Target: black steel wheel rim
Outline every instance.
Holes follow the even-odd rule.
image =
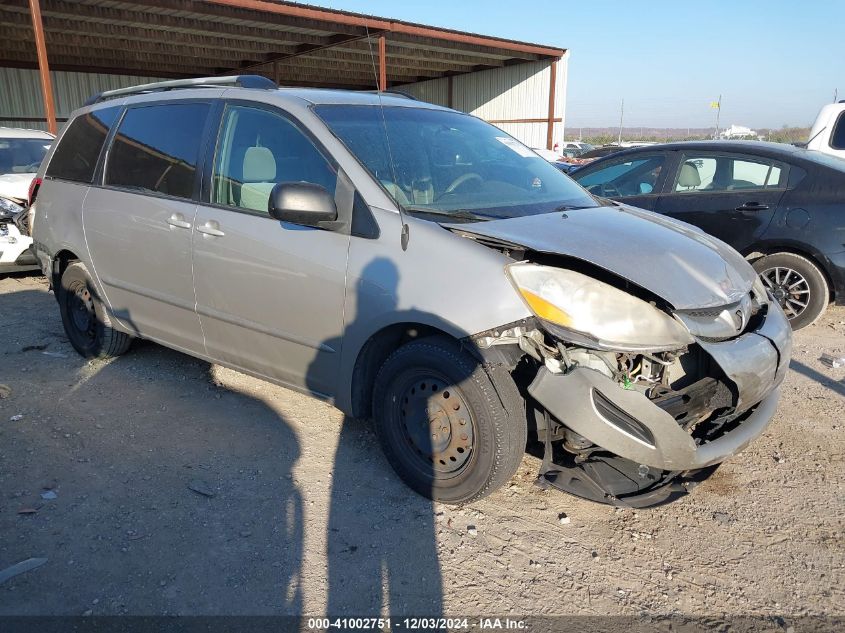
[[[398,417],[400,441],[403,451],[421,470],[434,472],[439,479],[455,477],[464,472],[473,459],[475,436],[475,423],[470,407],[460,390],[444,377],[429,371],[417,371],[398,384],[395,392]]]
[[[809,284],[805,277],[795,270],[787,267],[778,266],[763,270],[760,275],[763,282],[781,306],[789,319],[795,319],[806,310],[811,298],[811,293]]]
[[[96,324],[97,322],[93,298],[86,284],[81,282],[74,282],[68,291],[69,295],[67,309],[70,322],[74,328],[85,341],[92,342],[96,339]]]

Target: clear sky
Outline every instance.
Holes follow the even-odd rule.
[[[323,6],[571,49],[566,111],[568,127],[618,125],[620,100],[625,99],[625,126],[705,127],[714,125],[715,113],[709,105],[722,94],[721,125],[779,128],[783,125],[809,125],[823,104],[832,101],[835,88],[845,100],[845,0],[507,0],[330,0],[308,2]]]

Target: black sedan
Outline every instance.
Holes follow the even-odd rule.
[[[748,141],[701,141],[656,145],[625,150],[579,168],[570,175],[592,193],[686,221],[723,240],[750,259],[773,295],[781,303],[795,330],[811,324],[823,313],[829,301],[845,305],[845,160],[789,145]]]

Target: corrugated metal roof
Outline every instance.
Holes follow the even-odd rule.
[[[247,70],[287,83],[348,87],[372,87],[372,55],[378,35],[387,37],[387,82],[393,86],[496,67],[560,57],[565,50],[365,15],[273,0],[143,0],[136,2],[109,0],[40,0],[50,69],[131,75],[172,77],[225,74]],[[4,0],[0,6],[0,66],[27,68],[37,67],[28,0]]]

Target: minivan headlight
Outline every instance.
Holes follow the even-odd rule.
[[[548,325],[551,333],[570,334],[573,342],[592,345],[601,349],[624,351],[650,350],[655,351],[678,349],[694,341],[688,330],[677,320],[650,304],[610,285],[574,271],[522,262],[506,266],[507,275],[531,311]]]

